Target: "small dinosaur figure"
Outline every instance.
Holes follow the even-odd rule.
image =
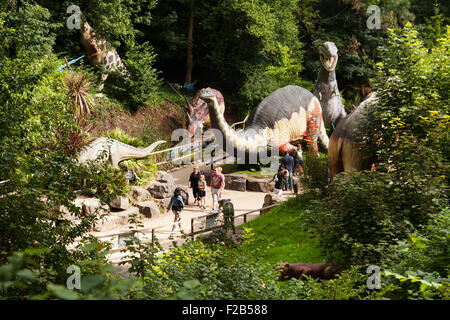
[[[321,68],[314,86],[313,91],[314,95],[319,99],[322,109],[324,122],[326,127],[329,127],[333,122],[336,123],[347,116],[346,112],[343,105],[337,83],[335,70],[338,59],[338,51],[336,45],[332,42],[326,42],[320,45],[319,50],[321,64]],[[316,45],[320,44],[319,40]]]
[[[78,158],[79,163],[85,163],[89,160],[97,160],[101,162],[110,161],[113,167],[118,168],[121,161],[129,159],[143,158],[149,155],[158,145],[167,142],[162,140],[157,141],[145,148],[137,148],[110,138],[102,137],[95,140],[87,146],[82,149]]]

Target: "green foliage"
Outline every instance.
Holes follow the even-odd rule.
[[[219,244],[207,246],[198,241],[186,243],[183,247],[178,247],[156,259],[154,249],[148,246],[146,251],[140,251],[140,257],[148,262],[145,266],[145,275],[143,279],[144,286],[142,292],[133,292],[133,298],[142,299],[192,298],[213,300],[218,299],[261,299],[267,294],[268,288],[264,288],[261,276],[264,273],[261,266],[249,263],[247,258],[239,256],[236,252]],[[138,263],[138,259],[131,261]],[[193,281],[186,282],[186,278]]]
[[[318,300],[377,300],[382,299],[392,291],[395,287],[391,285],[382,286],[381,291],[368,289],[366,283],[368,275],[361,270],[360,266],[352,266],[351,268],[337,275],[337,279],[320,282],[315,281],[315,285],[312,286],[314,294],[313,297]]]
[[[125,56],[122,60],[127,70],[125,74],[122,74],[122,70],[117,70],[109,73],[105,86],[105,92],[110,96],[115,98],[125,105],[131,110],[135,111],[140,108],[145,107],[152,99],[156,99],[158,95],[158,90],[161,82],[158,78],[158,71],[153,68],[156,56],[152,48],[147,42],[143,44],[131,46],[127,51]]]
[[[68,247],[77,239],[82,239],[99,218],[99,214],[81,218],[81,210],[72,203],[76,197],[76,191],[82,189],[84,179],[95,190],[99,190],[93,194],[104,203],[108,202],[116,195],[123,178],[114,180],[108,175],[112,172],[106,168],[100,173],[91,167],[80,166],[75,158],[75,150],[70,151],[67,147],[65,138],[75,133],[81,134],[81,130],[73,120],[73,107],[66,98],[66,89],[63,82],[63,72],[54,72],[59,62],[46,56],[34,60],[24,51],[20,51],[17,57],[2,57],[0,68],[0,179],[1,183],[0,188],[0,263],[4,264],[14,252],[30,249],[47,248],[40,257],[39,268],[44,276],[57,282],[65,278],[65,267],[87,257],[87,253]],[[42,290],[41,285],[26,288],[18,293],[19,296],[30,296]],[[0,41],[7,41],[4,37]],[[72,216],[69,221],[68,215]]]
[[[128,135],[126,132],[119,128],[116,128],[104,134],[104,136],[113,139],[117,140],[124,143],[138,148],[142,148],[146,146],[145,145],[144,142],[140,139],[139,138]]]
[[[158,168],[155,163],[150,157],[139,159],[131,159],[123,161],[118,165],[128,171],[133,171],[137,180],[133,181],[138,185],[147,185],[150,181],[155,175]],[[133,146],[138,148],[142,148],[146,147],[145,143],[140,139],[136,137],[132,137],[119,128],[115,128],[115,129],[111,131],[106,133],[105,136]]]
[[[378,263],[381,256],[376,249],[379,244],[387,245],[394,244],[396,239],[403,238],[411,231],[411,223],[413,212],[401,207],[400,197],[401,191],[391,185],[388,174],[373,172],[354,172],[348,176],[342,175],[336,176],[330,187],[330,194],[322,203],[318,201],[316,208],[311,215],[311,223],[315,225],[320,239],[321,246],[330,258],[343,264],[363,264]]]
[[[408,23],[401,31],[389,30],[389,45],[381,49],[383,53],[383,63],[378,64],[377,94],[378,102],[369,108],[368,118],[360,123],[363,134],[358,142],[362,142],[361,153],[377,155],[376,172],[363,171],[336,176],[329,188],[330,192],[325,201],[317,204],[311,224],[316,226],[321,245],[325,250],[328,256],[348,264],[384,264],[388,274],[393,276],[391,283],[399,287],[392,295],[397,298],[439,298],[448,297],[448,286],[432,284],[448,282],[448,166],[449,162],[448,145],[449,93],[448,69],[450,65],[449,56],[449,31],[431,48],[426,48],[414,28]]]
[[[308,194],[297,198],[291,199],[270,211],[257,219],[251,221],[239,228],[243,228],[245,232],[244,235],[245,240],[241,245],[239,249],[244,255],[254,256],[259,262],[266,263],[270,263],[273,267],[277,263],[284,261],[297,262],[301,261],[306,262],[320,262],[324,258],[321,254],[317,240],[312,230],[304,222],[305,209],[312,197]]]
[[[328,173],[328,167],[327,158],[322,154],[318,157],[316,153],[312,150],[308,150],[307,152],[304,152],[304,174],[301,178],[302,186],[307,190],[319,196],[325,194],[329,176]]]
[[[61,27],[62,23],[52,23],[50,19],[51,15],[50,11],[38,5],[24,1],[22,6],[16,8],[15,1],[4,1],[0,6],[0,33],[2,44],[0,47],[0,56],[6,55],[12,58],[21,55],[27,55],[30,59],[40,58],[44,55],[48,55],[52,53],[52,48],[55,42],[55,36],[53,32],[57,27]]]

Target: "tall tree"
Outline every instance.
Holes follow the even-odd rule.
[[[193,58],[193,39],[194,17],[194,0],[190,0],[189,3],[189,15],[188,24],[187,45],[187,51],[186,70],[186,74],[185,83],[190,84],[192,80]]]

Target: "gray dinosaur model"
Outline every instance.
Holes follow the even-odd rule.
[[[338,59],[338,51],[336,45],[332,42],[326,42],[319,46],[319,51],[321,64],[321,68],[314,86],[313,91],[314,95],[319,99],[323,113],[323,118],[326,127],[329,127],[333,122],[336,123],[347,116],[346,112],[343,105],[338,88],[335,71],[336,66]]]
[[[137,148],[110,138],[102,137],[95,140],[87,146],[82,149],[78,158],[79,163],[85,163],[90,160],[95,161],[96,160],[102,162],[110,161],[111,165],[116,168],[119,168],[119,163],[124,160],[139,158],[143,158],[149,155],[158,145],[167,142],[162,140],[157,141],[145,148]]]
[[[322,110],[318,100],[310,91],[298,86],[290,85],[277,90],[264,99],[252,112],[245,130],[238,132],[232,129],[225,120],[214,92],[209,89],[203,89],[199,98],[207,102],[212,127],[220,130],[225,144],[233,145],[235,156],[238,150],[243,150],[247,154],[257,152],[257,147],[276,146],[281,154],[286,151],[293,152],[295,148],[294,144],[303,141],[313,145],[313,149],[317,150],[318,139],[326,150],[329,140],[322,119]]]

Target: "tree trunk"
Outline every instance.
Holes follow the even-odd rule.
[[[187,60],[185,83],[190,84],[192,80],[191,74],[192,76],[193,62],[193,55],[192,51],[193,43],[193,32],[194,10],[194,0],[191,0],[189,6],[189,16],[188,25],[187,46]]]

